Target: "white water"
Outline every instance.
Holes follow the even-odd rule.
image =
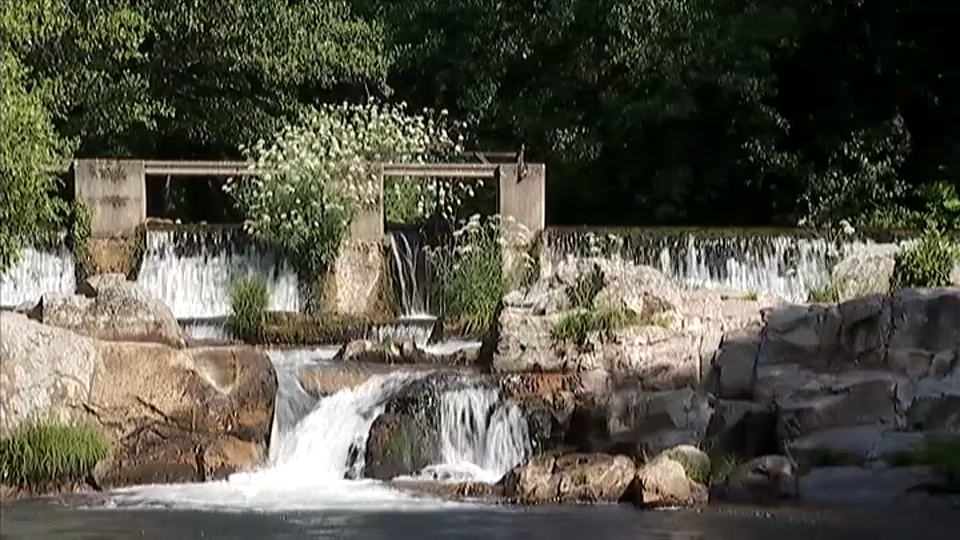
[[[143,263],[136,282],[147,291],[167,304],[178,318],[212,318],[226,316],[229,311],[229,300],[232,283],[241,277],[258,275],[266,278],[270,295],[270,310],[299,311],[300,303],[297,274],[288,264],[278,261],[274,254],[248,239],[241,230],[183,231],[151,230],[147,233]]]
[[[404,315],[411,316],[421,315],[429,313],[427,293],[422,278],[425,262],[425,254],[419,237],[416,232],[404,230],[394,230],[388,232],[391,245],[395,271],[400,288],[401,307]]]
[[[626,237],[626,244],[613,241],[606,237],[577,232],[556,231],[547,237],[547,246],[541,252],[541,274],[547,276],[557,267],[582,256],[602,256],[655,267],[664,273],[692,287],[725,288],[763,293],[795,302],[806,302],[811,290],[827,282],[834,264],[851,253],[875,244],[871,242],[849,241],[837,246],[821,238],[800,238],[788,235],[711,236],[707,234],[660,234],[655,231]]]
[[[444,481],[473,480],[490,483],[498,482],[507,472],[530,456],[532,451],[527,423],[522,411],[516,405],[501,403],[497,388],[466,388],[443,393],[440,400],[441,440],[442,463],[425,468],[421,475]]]
[[[0,307],[15,307],[24,302],[36,303],[44,293],[73,293],[76,287],[75,278],[75,266],[72,254],[65,249],[54,252],[46,252],[29,248],[22,251],[20,263],[0,275]]]
[[[234,511],[254,510],[275,511],[331,509],[352,510],[423,510],[465,505],[406,494],[374,480],[348,480],[363,468],[363,451],[370,428],[390,397],[427,373],[398,371],[372,377],[361,386],[321,399],[311,411],[291,428],[290,424],[299,416],[298,408],[308,399],[295,377],[297,370],[309,362],[329,362],[333,348],[295,351],[271,351],[270,355],[277,368],[279,391],[270,456],[267,465],[259,470],[234,474],[224,481],[193,484],[140,486],[118,490],[109,494],[112,506],[159,506]],[[444,480],[470,479],[493,482],[531,453],[526,423],[519,409],[499,403],[497,391],[491,388],[469,388],[445,392],[440,398],[442,463],[427,468],[422,475]]]

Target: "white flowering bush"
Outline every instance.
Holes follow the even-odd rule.
[[[430,162],[459,149],[461,138],[453,133],[463,125],[448,120],[446,110],[436,115],[425,109],[422,114],[410,114],[405,104],[382,104],[372,100],[362,104],[323,105],[304,114],[298,123],[286,127],[271,141],[260,140],[251,147],[243,149],[251,167],[262,172],[256,176],[230,179],[223,188],[239,202],[253,231],[280,249],[306,274],[315,275],[329,267],[334,261],[351,221],[359,210],[380,203],[380,177],[374,166],[379,162]]]
[[[510,217],[503,218],[497,214],[484,219],[478,214],[474,214],[455,232],[447,244],[429,249],[428,254],[433,278],[432,296],[433,308],[454,324],[465,334],[476,334],[485,330],[492,322],[498,303],[512,284],[508,276],[504,276],[504,256],[509,253],[520,259],[511,267],[522,272],[528,271],[536,264],[533,258],[524,248],[530,245],[531,235],[528,229]]]
[[[384,207],[387,221],[394,223],[420,223],[435,215],[440,217],[449,223],[456,223],[460,212],[471,204],[482,190],[487,186],[483,179],[460,180],[440,179],[435,180],[421,179],[411,179],[400,177],[384,178]]]

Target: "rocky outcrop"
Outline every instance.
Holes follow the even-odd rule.
[[[569,425],[566,442],[583,451],[617,453],[639,458],[650,455],[655,455],[668,448],[683,444],[698,444],[704,440],[713,412],[713,408],[707,397],[690,389],[656,392],[646,392],[633,385],[621,389],[591,396],[578,404]]]
[[[905,289],[890,295],[873,295],[833,305],[789,306],[764,312],[764,325],[753,328],[754,333],[727,336],[713,364],[715,371],[713,391],[724,398],[748,398],[776,409],[776,435],[781,447],[805,466],[833,463],[856,464],[882,459],[898,451],[915,447],[923,438],[915,430],[960,431],[960,341],[960,289]]]
[[[52,417],[68,422],[83,422],[99,427],[113,443],[110,456],[96,467],[94,478],[103,487],[160,482],[198,481],[223,477],[232,472],[259,464],[266,452],[270,432],[277,381],[272,365],[263,353],[248,347],[178,349],[157,343],[101,341],[33,321],[19,314],[0,313],[2,336],[0,351],[0,425],[3,430],[13,429],[29,416]]]
[[[910,243],[884,243],[861,246],[838,262],[831,271],[830,289],[836,296],[836,301],[844,301],[874,294],[888,294],[890,290],[890,280],[894,271],[896,254]],[[955,286],[960,286],[960,261],[958,261],[951,274],[951,283]]]
[[[66,329],[97,339],[115,341],[135,341],[163,343],[175,347],[184,347],[186,343],[185,337],[172,311],[159,300],[150,296],[135,283],[129,281],[121,274],[106,274],[90,277],[79,289],[80,295],[44,294],[31,312],[31,317],[44,324]]]
[[[505,297],[495,325],[485,340],[479,363],[494,372],[520,372],[533,371],[556,372],[604,370],[611,373],[637,375],[643,387],[652,390],[674,389],[696,384],[710,363],[724,332],[759,322],[759,308],[776,304],[774,300],[744,293],[716,290],[687,290],[652,268],[600,259],[587,259],[559,265],[553,274],[542,278],[526,289],[511,293]],[[614,328],[590,331],[582,343],[571,343],[554,335],[558,322],[574,313],[575,300],[598,312],[614,311],[628,314],[628,323]],[[583,283],[595,275],[599,279],[592,289]],[[589,295],[589,302],[579,297]]]
[[[522,504],[617,502],[623,497],[634,478],[636,470],[633,460],[627,457],[595,453],[562,455],[544,454],[537,456],[511,470],[501,482],[505,497],[510,501]]]
[[[222,478],[230,473],[259,464],[265,455],[270,433],[277,379],[269,359],[255,349],[246,347],[206,348],[179,350],[156,344],[106,342],[101,345],[100,360],[85,407],[93,417],[116,440],[111,457],[97,468],[95,479],[103,486],[194,481]]]

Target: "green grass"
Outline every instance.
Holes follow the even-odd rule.
[[[573,308],[587,310],[593,308],[593,302],[595,298],[603,288],[604,276],[599,267],[594,266],[591,270],[578,276],[576,282],[567,289],[567,294]]]
[[[31,421],[22,425],[8,436],[0,440],[0,483],[21,489],[40,490],[72,482],[82,481],[88,476],[98,462],[106,457],[109,451],[109,443],[102,433],[86,426],[71,426],[48,422]]]
[[[946,490],[951,493],[960,493],[960,436],[954,436],[930,437],[922,448],[898,452],[891,457],[890,464],[894,466],[909,466],[922,465],[931,466],[944,476]]]
[[[638,322],[636,315],[632,312],[627,310],[613,310],[608,309],[595,311],[581,310],[576,310],[565,315],[557,321],[552,329],[552,337],[559,341],[569,341],[581,345],[585,342],[590,333],[600,331],[608,334],[615,330]]]
[[[839,300],[839,294],[833,284],[826,284],[811,289],[808,294],[808,303],[837,303]]]
[[[264,329],[269,301],[269,294],[265,280],[258,276],[250,276],[238,280],[233,283],[230,300],[230,312],[228,318],[228,326],[232,334],[239,339],[248,340],[255,340],[261,336]]]

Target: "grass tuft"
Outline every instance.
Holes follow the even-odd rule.
[[[30,421],[22,425],[7,437],[0,439],[0,483],[21,489],[40,490],[67,483],[83,481],[92,471],[98,462],[106,457],[109,451],[109,443],[103,434],[91,427],[65,425],[49,422]]]

